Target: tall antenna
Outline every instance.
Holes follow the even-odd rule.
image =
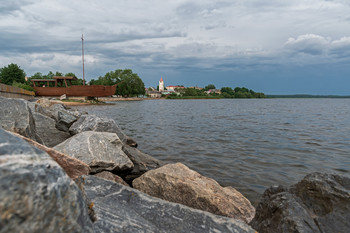
[[[83,85],[85,85],[85,78],[84,63],[84,42],[83,33],[81,38],[82,42],[82,55],[83,69]]]

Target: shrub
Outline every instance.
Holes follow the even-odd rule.
[[[26,90],[35,92],[34,88],[27,84],[21,83],[14,81],[12,84],[12,86],[24,89]]]

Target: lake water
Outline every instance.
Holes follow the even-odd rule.
[[[350,99],[224,99],[222,100],[152,100],[115,102],[115,105],[101,106],[82,106],[77,108],[96,115],[114,119],[127,135],[131,136],[138,142],[140,150],[166,162],[181,162],[204,175],[215,179],[223,186],[232,186],[238,190],[256,205],[265,189],[275,184],[289,185],[293,184],[310,172],[324,172],[350,175]]]

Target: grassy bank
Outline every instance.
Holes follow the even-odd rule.
[[[222,97],[218,96],[169,96],[165,99],[222,99]]]

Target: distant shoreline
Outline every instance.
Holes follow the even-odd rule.
[[[267,93],[266,98],[350,98],[350,96],[346,96],[332,95],[313,95],[303,94],[287,95],[268,95]]]

